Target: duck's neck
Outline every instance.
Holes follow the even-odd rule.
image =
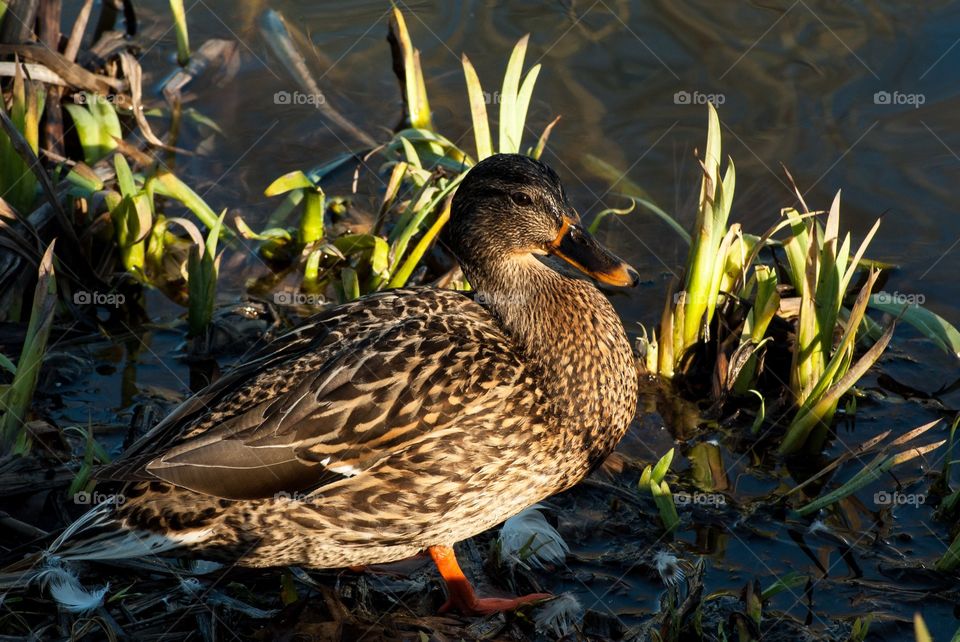
[[[552,398],[560,400],[575,400],[576,416],[590,426],[612,431],[611,437],[618,441],[633,415],[636,403],[637,375],[630,347],[621,321],[606,297],[588,282],[567,277],[548,267],[532,256],[513,259],[488,274],[468,274],[477,292],[477,299],[491,310],[528,360],[542,368],[541,384]]]

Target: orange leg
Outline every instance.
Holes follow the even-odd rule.
[[[430,546],[429,552],[446,584],[448,597],[446,603],[438,610],[442,613],[455,609],[466,615],[488,615],[493,613],[514,610],[523,605],[552,598],[551,594],[537,593],[515,598],[477,598],[473,588],[459,566],[452,548],[447,546]]]

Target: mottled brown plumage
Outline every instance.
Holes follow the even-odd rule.
[[[626,430],[636,408],[637,377],[627,337],[613,307],[592,283],[561,274],[536,256],[554,253],[600,279],[624,286],[636,276],[583,232],[554,172],[541,163],[516,155],[499,155],[479,163],[459,186],[445,240],[476,290],[475,296],[427,287],[379,292],[317,315],[185,403],[99,476],[128,483],[123,504],[102,509],[57,553],[68,558],[102,558],[123,532],[131,533],[155,551],[234,561],[247,566],[299,565],[324,568],[385,562],[408,557],[430,547],[448,546],[490,528],[532,504],[577,483],[609,454]]]

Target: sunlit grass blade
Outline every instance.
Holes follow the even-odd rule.
[[[183,0],[170,0],[170,6],[175,25],[175,29],[177,46],[177,61],[180,66],[184,67],[190,62],[190,52],[189,37]]]
[[[156,192],[160,195],[175,199],[181,203],[197,216],[201,223],[209,229],[219,226],[218,217],[206,202],[188,186],[171,172],[162,169],[156,176],[157,181]],[[229,228],[224,228],[222,232],[225,237],[229,237],[230,233]]]
[[[0,195],[20,212],[29,213],[33,208],[37,195],[38,179],[17,150],[13,140],[4,133],[0,133]],[[37,84],[24,79],[19,64],[15,71],[14,79],[11,89],[11,101],[9,117],[14,127],[35,155],[38,151],[39,141],[39,124],[43,101]],[[0,110],[5,110],[6,106],[0,100]]]
[[[500,113],[498,146],[500,153],[519,153],[523,129],[523,120],[517,118],[522,107],[525,119],[526,107],[521,105],[519,96],[523,63],[529,39],[529,33],[518,41],[511,54],[504,77],[500,94]],[[532,74],[534,81],[539,70],[532,69],[528,74],[528,79]]]
[[[888,295],[881,293],[870,297],[869,303],[870,307],[892,315],[914,327],[946,352],[960,358],[960,332],[950,323],[935,313],[916,304],[890,301]]]
[[[486,107],[486,98],[474,67],[465,53],[462,57],[462,62],[469,100],[478,161],[483,159],[493,154],[493,145],[490,132]]]
[[[754,277],[756,284],[756,291],[753,303],[747,315],[741,334],[741,345],[748,342],[758,345],[763,341],[769,326],[778,310],[780,302],[780,297],[777,287],[777,279],[776,272],[768,266],[758,264],[754,269]],[[743,394],[754,385],[758,359],[757,354],[753,353],[740,372],[733,388],[736,393]]]
[[[433,242],[449,219],[451,199],[447,199],[446,204],[436,220],[422,237],[401,266],[392,276],[387,287],[393,288],[402,287],[406,284],[414,270],[429,247]]]
[[[660,322],[660,332],[658,344],[658,371],[661,376],[670,379],[674,374],[675,352],[675,310],[681,310],[680,306],[675,305],[676,288],[678,287],[678,280],[675,276],[671,281],[667,290]]]
[[[708,133],[704,156],[702,160],[703,173],[696,221],[693,232],[685,279],[685,291],[684,320],[681,334],[683,350],[697,343],[702,328],[709,320],[706,315],[709,304],[709,293],[718,246],[725,233],[725,229],[718,229],[718,223],[726,220],[728,214],[720,211],[733,195],[723,196],[723,185],[718,183],[720,156],[720,132],[719,119],[715,108],[708,102]]]
[[[84,152],[84,158],[88,164],[92,164],[116,148],[118,140],[122,140],[123,135],[118,116],[112,104],[103,97],[96,94],[84,92],[75,95],[83,98],[82,104],[63,103],[72,118]]]
[[[880,225],[881,219],[878,218],[864,238],[852,260],[848,264],[841,283],[840,292],[846,292],[854,274],[859,267],[867,248],[874,237]]]
[[[915,612],[913,618],[915,638],[915,642],[933,642],[933,638],[930,633],[920,612]]]
[[[851,495],[861,489],[879,479],[894,467],[924,455],[940,447],[947,440],[941,440],[927,445],[910,447],[904,450],[891,454],[890,451],[906,445],[914,439],[924,434],[938,424],[940,420],[936,420],[915,428],[897,439],[892,441],[865,466],[846,482],[834,490],[797,509],[799,515],[808,515]]]
[[[437,208],[444,199],[455,190],[466,174],[464,173],[444,184],[442,188],[430,187],[424,190],[416,202],[412,204],[408,215],[401,218],[403,225],[395,239],[391,236],[391,241],[393,248],[393,274],[395,275],[400,268],[410,241],[419,230],[421,225],[430,214],[436,212]],[[393,275],[390,282],[394,282]]]
[[[806,256],[801,277],[802,288],[798,288],[800,295],[800,305],[797,326],[797,335],[796,346],[793,352],[791,370],[791,386],[797,403],[803,404],[807,399],[814,384],[820,380],[824,366],[820,330],[818,326],[816,291],[817,274],[819,267],[819,254],[816,229],[811,226],[811,241],[806,248]]]
[[[535,84],[542,65],[536,64],[528,71],[521,84],[513,107],[512,116],[513,121],[511,126],[513,134],[513,138],[516,142],[518,153],[520,150],[520,143],[522,139],[527,115]]]
[[[760,405],[754,420],[751,426],[751,434],[755,435],[758,434],[766,418],[766,406],[764,397],[760,392],[754,389],[750,389],[746,391],[758,397],[760,402]]]
[[[675,502],[667,482],[661,482],[659,485],[655,483],[650,483],[650,490],[652,494],[664,527],[667,532],[673,532],[679,525],[679,517],[676,508]]]
[[[57,304],[57,292],[53,257],[55,242],[51,242],[44,253],[39,265],[38,274],[29,323],[12,383],[0,397],[0,408],[3,412],[0,428],[5,452],[25,453],[30,450],[31,438],[24,428],[25,421],[35,390]]]
[[[292,191],[302,192],[304,205],[304,212],[299,224],[299,242],[303,245],[307,245],[322,239],[324,234],[324,215],[326,206],[325,195],[321,187],[302,171],[296,170],[280,177],[268,186],[264,192],[266,196],[276,196]]]
[[[401,51],[403,64],[405,99],[410,125],[415,128],[433,130],[430,107],[427,98],[424,79],[420,62],[420,55],[419,50],[414,49],[403,15],[398,8],[394,7],[390,18],[390,31],[396,39]]]
[[[279,195],[293,190],[314,188],[314,183],[302,170],[295,170],[277,178],[264,190],[264,194],[269,197]]]
[[[674,531],[679,524],[679,517],[677,513],[674,499],[668,485],[664,480],[674,456],[674,449],[671,448],[654,466],[647,465],[642,472],[638,485],[640,492],[649,492],[653,497],[665,529],[669,532]]]
[[[790,228],[790,234],[788,238],[783,244],[788,260],[788,273],[792,284],[799,295],[803,295],[805,268],[810,247],[810,240],[806,225],[799,212],[792,208],[782,209],[782,214]]]
[[[881,356],[892,337],[894,325],[890,325],[883,334],[859,360],[853,363],[855,342],[865,310],[870,291],[878,273],[871,272],[850,314],[845,332],[826,367],[815,382],[807,398],[801,406],[789,427],[779,450],[780,454],[790,454],[799,450],[807,440],[814,429],[819,426],[822,431],[831,421],[841,396],[851,388]]]

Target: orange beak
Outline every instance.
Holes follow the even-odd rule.
[[[561,227],[556,237],[547,249],[549,253],[558,256],[582,272],[603,283],[614,286],[635,286],[639,281],[639,274],[627,264],[600,245],[578,222],[564,215]]]

